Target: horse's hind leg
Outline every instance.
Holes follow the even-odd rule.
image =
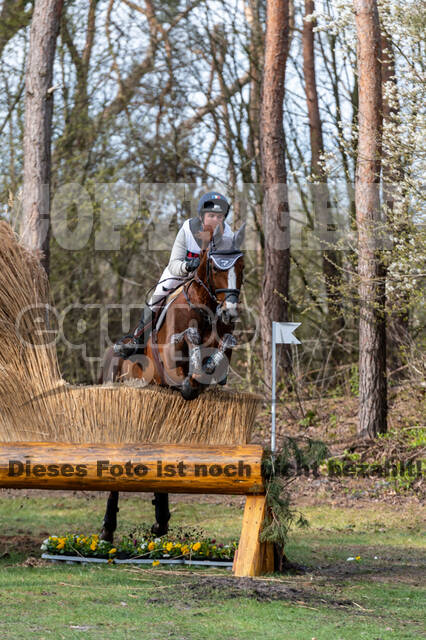
[[[107,506],[105,514],[103,523],[103,527],[100,535],[100,539],[113,543],[113,539],[114,533],[117,527],[117,514],[119,510],[118,506],[119,492],[117,491],[112,491],[108,497]]]
[[[167,493],[154,493],[154,498],[152,502],[155,507],[155,515],[156,521],[151,529],[152,533],[153,533],[159,536],[165,535],[168,531],[168,522],[171,515],[169,509],[169,501]]]

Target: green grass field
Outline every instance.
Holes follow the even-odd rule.
[[[106,500],[94,494],[71,494],[48,492],[1,492],[0,496],[0,638],[5,639],[32,638],[142,639],[153,640],[268,639],[305,640],[320,639],[413,640],[424,637],[424,584],[425,553],[420,506],[412,501],[396,507],[374,502],[362,508],[339,508],[328,505],[304,507],[303,512],[310,521],[310,528],[293,531],[287,550],[290,559],[305,566],[307,571],[301,575],[267,576],[263,579],[234,579],[227,570],[144,568],[125,566],[98,566],[52,565],[39,560],[39,545],[47,534],[63,535],[68,532],[92,533],[99,529]],[[173,522],[178,525],[200,527],[218,539],[227,540],[238,536],[242,515],[241,501],[201,496],[173,502]],[[139,523],[152,521],[153,510],[148,497],[126,496],[121,502],[119,535],[127,532]],[[361,560],[348,562],[346,558],[358,556]]]

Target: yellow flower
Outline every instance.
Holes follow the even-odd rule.
[[[356,556],[355,559],[356,561],[360,561],[361,560],[361,556]]]
[[[155,549],[155,544],[152,540],[148,545],[148,550],[151,551]]]
[[[172,542],[168,542],[166,546],[166,549],[169,553],[173,548],[173,544]]]
[[[61,541],[60,540],[55,548],[59,550],[64,548],[65,544],[66,543],[62,540]]]
[[[190,550],[188,546],[185,543],[185,545],[181,547],[183,548],[181,550],[183,555],[184,555],[188,554]]]
[[[95,539],[91,544],[90,547],[91,550],[94,551],[95,551],[97,547],[97,543]]]
[[[160,565],[160,561],[159,560],[155,560],[152,562],[152,566],[155,567],[159,565]]]
[[[196,543],[192,545],[192,547],[193,551],[197,551],[201,548],[201,544],[200,542],[196,542]]]
[[[113,554],[117,552],[117,549],[115,548],[111,548],[113,549],[110,549],[108,553],[111,554]]]
[[[175,548],[181,549],[180,548],[182,547],[181,543],[177,543],[175,544]]]

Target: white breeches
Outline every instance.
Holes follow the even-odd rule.
[[[177,278],[170,273],[168,267],[166,267],[161,276],[158,284],[150,298],[148,302],[149,306],[153,306],[154,305],[167,295],[169,290],[173,289],[183,283],[185,280],[181,278]]]

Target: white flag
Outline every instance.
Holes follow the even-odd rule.
[[[299,327],[301,323],[287,322],[289,323],[281,322],[277,322],[273,321],[272,326],[272,340],[273,344],[301,344],[297,337],[293,335],[293,331],[298,327]]]

